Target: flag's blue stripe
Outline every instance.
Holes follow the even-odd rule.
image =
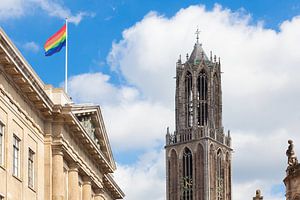
[[[55,47],[50,49],[49,50],[45,52],[45,56],[50,56],[54,54],[55,53],[59,52],[62,48],[63,47],[66,45],[66,40],[64,40],[64,41]]]

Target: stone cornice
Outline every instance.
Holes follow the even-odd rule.
[[[126,196],[125,195],[123,192],[116,183],[113,179],[110,174],[105,174],[103,178],[104,185],[107,190],[112,194],[115,199],[122,199]]]
[[[6,73],[11,76],[15,84],[19,87],[21,92],[32,102],[33,102],[36,108],[45,116],[51,115],[52,107],[53,107],[53,103],[49,97],[44,90],[44,84],[35,73],[31,67],[23,57],[18,50],[9,39],[3,31],[4,30],[0,29],[0,62],[3,66]]]

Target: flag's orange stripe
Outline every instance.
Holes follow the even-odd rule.
[[[66,38],[66,34],[64,34],[61,38],[57,40],[45,48],[45,51],[47,51],[52,48],[56,47],[59,43],[63,42]]]
[[[44,48],[46,48],[53,43],[54,43],[61,38],[66,31],[66,25],[64,25],[61,29],[49,38],[46,42],[44,46]]]

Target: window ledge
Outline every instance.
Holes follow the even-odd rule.
[[[16,176],[17,175],[11,175],[20,182],[22,183],[22,182],[21,178]]]
[[[5,168],[4,165],[0,165],[0,169],[1,169],[5,171],[7,170]],[[1,194],[0,193],[0,195],[1,195]]]
[[[36,193],[36,189],[35,191],[34,187],[28,186],[29,189],[35,193]]]

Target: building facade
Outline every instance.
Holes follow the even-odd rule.
[[[176,64],[176,94],[175,99],[176,115],[175,113],[176,129],[173,135],[168,130],[166,137],[166,182],[167,200],[231,200],[231,143],[230,132],[226,136],[222,124],[222,101],[220,60],[217,61],[216,56],[208,58],[202,48],[202,44],[198,42],[198,37],[190,56],[187,55],[187,60],[183,63],[180,58]]]
[[[75,105],[63,90],[43,83],[5,33],[0,28],[0,200],[44,200],[107,200],[122,199],[125,195],[114,180],[112,175],[116,168],[101,112],[100,107],[95,105]]]

